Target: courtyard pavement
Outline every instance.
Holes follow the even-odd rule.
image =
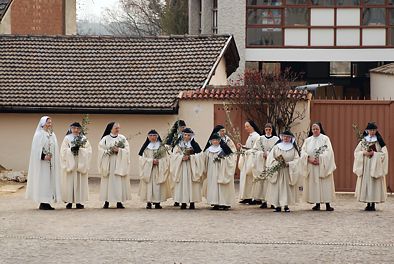
[[[197,210],[182,210],[172,206],[173,201],[169,200],[163,204],[163,210],[147,210],[144,203],[140,202],[137,195],[139,182],[132,180],[133,199],[125,203],[126,209],[101,209],[102,203],[98,201],[99,180],[92,178],[90,182],[90,199],[84,210],[66,210],[64,204],[55,204],[56,211],[39,211],[36,204],[24,199],[25,187],[13,193],[0,193],[0,263],[178,263],[377,263],[394,263],[394,197],[390,196],[385,204],[379,205],[376,212],[363,212],[365,204],[357,203],[353,195],[337,195],[334,212],[315,212],[310,210],[312,206],[301,202],[291,208],[291,213],[275,213],[268,209],[261,209],[257,206],[235,204],[231,211],[211,211],[209,205],[203,203],[197,204]]]

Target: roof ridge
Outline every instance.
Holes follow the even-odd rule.
[[[186,34],[182,35],[168,35],[146,36],[129,36],[107,35],[40,35],[22,34],[18,35],[14,34],[5,34],[0,36],[0,38],[32,38],[55,39],[79,39],[77,38],[84,39],[185,39],[208,38],[212,38],[231,37],[231,34],[224,34],[216,35],[212,34],[190,35]]]

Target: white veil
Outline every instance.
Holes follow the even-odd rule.
[[[57,139],[55,133],[51,133],[51,137],[48,137],[43,128],[49,116],[42,116],[37,126],[32,142],[31,152],[28,173],[28,179],[26,193],[26,198],[28,198],[39,203],[45,203],[56,202],[61,200],[60,191],[60,166],[59,151]],[[52,193],[50,202],[48,201],[40,191],[41,169],[41,156],[43,148],[45,144],[49,139],[53,146],[53,150],[51,164],[51,172],[52,190],[46,190]]]

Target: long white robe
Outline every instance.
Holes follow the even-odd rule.
[[[279,139],[276,135],[268,138],[264,135],[258,138],[255,143],[253,149],[254,149],[252,167],[252,171],[254,179],[257,179],[259,175],[263,172],[266,166],[266,158],[264,158],[264,154],[268,155],[271,150],[275,144]],[[267,186],[268,184],[267,180],[260,180],[253,182],[253,187],[252,191],[253,199],[265,201],[266,199]]]
[[[312,136],[305,139],[301,152],[300,170],[304,177],[304,200],[309,203],[331,203],[335,198],[335,189],[333,173],[336,168],[333,149],[330,140],[326,135],[321,134],[317,137]],[[319,156],[319,165],[314,165],[308,162],[308,157],[314,157],[316,150],[323,145],[327,145],[327,149]]]
[[[59,151],[57,139],[55,133],[49,133],[41,128],[37,130],[33,138],[30,159],[27,180],[26,198],[30,199],[38,203],[46,203],[61,202],[61,171],[59,157]],[[48,151],[53,155],[51,161],[41,160],[41,157],[43,150]]]
[[[248,199],[252,199],[253,197],[252,191],[253,185],[253,175],[252,171],[253,157],[253,149],[252,149],[254,145],[256,140],[261,136],[256,132],[252,132],[249,136],[246,142],[245,147],[249,149],[245,151],[245,154],[240,156],[238,164],[238,168],[240,169],[240,189],[239,196],[241,200]]]
[[[139,157],[140,181],[139,188],[139,194],[141,201],[146,202],[159,203],[165,201],[171,197],[170,178],[170,158],[167,154],[163,157],[158,160],[160,164],[156,165],[153,165],[154,156],[155,150],[153,149],[146,148],[143,153],[143,155]]]
[[[224,141],[234,154],[235,153],[237,152],[236,146],[232,139],[228,136],[226,135],[220,139],[223,141]],[[208,178],[204,177],[202,191],[203,192],[202,195],[203,197],[207,197],[207,179]],[[234,158],[236,163],[237,159],[236,155],[232,155]]]
[[[202,201],[202,192],[203,172],[204,167],[203,163],[203,159],[201,157],[202,153],[194,154],[189,156],[189,160],[183,161],[183,151],[178,145],[174,147],[173,152],[171,156],[170,169],[171,176],[174,183],[174,201],[179,203],[183,203],[198,202]]]
[[[129,162],[130,164],[129,144],[125,136],[120,134],[115,138],[110,135],[103,137],[99,143],[98,148],[98,169],[101,176],[100,193],[100,201],[117,202],[123,202],[131,199],[131,190],[129,174]],[[118,154],[109,155],[108,152],[115,144],[115,143],[120,141],[122,138],[125,142],[125,148],[120,148]]]
[[[387,197],[386,184],[386,176],[388,172],[388,153],[386,145],[382,149],[378,142],[375,142],[375,146],[377,151],[371,158],[363,155],[362,143],[360,142],[357,146],[354,152],[354,157],[353,172],[358,176],[357,179],[355,195],[360,202],[364,202],[369,203],[373,202],[378,203],[385,202]]]
[[[71,134],[65,137],[61,146],[60,154],[62,159],[60,159],[62,170],[62,185],[61,183],[62,197],[63,201],[67,203],[77,203],[84,204],[88,199],[89,194],[88,181],[88,172],[90,165],[92,150],[90,143],[87,141],[84,147],[79,149],[78,155],[74,156],[70,148],[73,147],[72,141],[75,137]]]
[[[280,170],[271,177],[267,179],[268,182],[266,198],[268,204],[270,204],[276,207],[282,207],[292,205],[296,203],[297,199],[297,191],[299,180],[299,170],[298,163],[299,157],[298,153],[294,147],[289,150],[284,150],[280,149],[278,145],[275,145],[270,152],[267,159],[267,168],[268,168],[276,164],[275,158],[276,158],[281,154],[288,165],[288,167],[281,168]]]
[[[207,203],[211,205],[230,206],[234,203],[235,197],[234,181],[234,177],[236,166],[236,155],[231,155],[226,157],[214,163],[214,159],[218,156],[218,153],[211,152],[208,148],[204,153],[204,175],[206,175],[207,181],[207,193],[206,195]]]

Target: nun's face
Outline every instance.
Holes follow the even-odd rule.
[[[370,137],[371,136],[372,137],[376,135],[377,131],[376,129],[371,129],[367,130],[367,131]]]
[[[116,123],[115,123],[112,129],[111,128],[111,133],[114,135],[118,135],[120,131],[120,125]]]
[[[78,127],[71,127],[71,131],[73,135],[79,135],[81,131],[82,130]]]
[[[245,127],[245,131],[248,133],[251,133],[255,131],[253,127],[251,126],[249,122],[246,122],[244,126]]]
[[[226,133],[226,129],[221,129],[219,132],[220,137],[225,137]]]
[[[220,144],[220,140],[218,139],[212,139],[211,142],[212,145],[217,146]]]
[[[148,137],[149,141],[153,143],[156,142],[157,142],[158,136],[157,134],[149,134]]]
[[[187,142],[191,140],[191,137],[192,135],[188,133],[183,133],[183,140]]]
[[[272,128],[268,127],[265,128],[265,133],[267,136],[271,136],[272,134]]]
[[[312,125],[312,130],[313,136],[317,137],[318,136],[320,135],[320,129],[319,125],[315,124]]]
[[[292,139],[292,137],[288,135],[282,135],[282,138],[283,142],[288,143],[290,143]]]
[[[52,119],[50,118],[49,117],[46,121],[45,126],[44,124],[44,129],[46,129],[47,130],[52,128]]]

